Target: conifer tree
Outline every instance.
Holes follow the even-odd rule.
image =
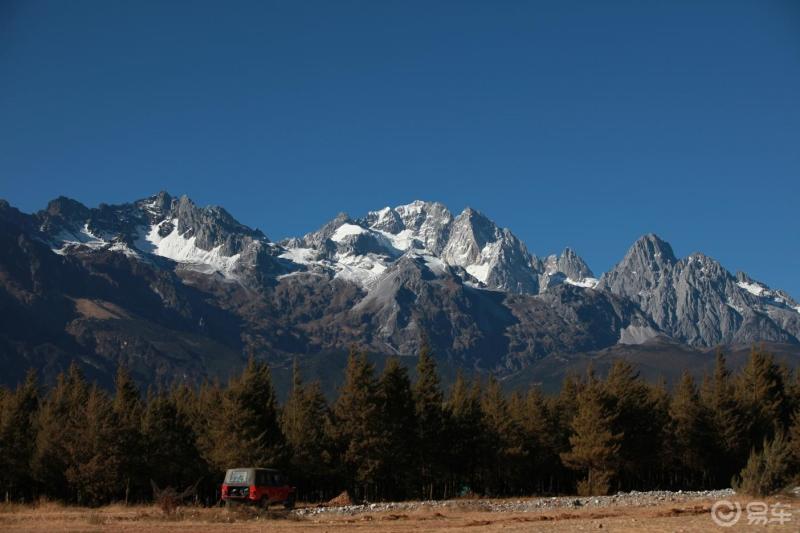
[[[292,386],[281,416],[282,429],[292,452],[290,467],[293,482],[297,485],[300,498],[321,498],[330,482],[332,471],[331,443],[325,430],[325,422],[329,417],[328,406],[317,382],[307,385],[303,383],[298,362],[295,360],[293,365]],[[316,488],[316,494],[311,492]]]
[[[670,406],[672,397],[668,388],[666,379],[662,376],[653,384],[648,386],[648,393],[653,410],[652,415],[656,441],[651,453],[656,455],[660,460],[650,462],[653,473],[650,486],[654,488],[664,487],[672,482],[671,464],[669,459],[671,451],[670,446],[671,432]],[[708,439],[713,438],[709,432]],[[704,446],[708,446],[707,442]]]
[[[223,471],[228,468],[248,466],[261,467],[283,467],[287,464],[289,451],[280,427],[278,407],[272,383],[270,370],[267,364],[250,357],[247,365],[238,377],[231,379],[227,388],[222,395],[222,405],[218,407],[220,415],[211,431],[214,437],[213,448],[213,460],[216,467]]]
[[[382,474],[385,496],[391,499],[405,498],[414,487],[413,471],[415,463],[417,446],[416,431],[415,404],[407,369],[401,365],[397,357],[389,357],[378,383],[380,414],[387,441]]]
[[[449,444],[446,459],[450,476],[450,493],[465,494],[470,491],[482,490],[479,470],[490,451],[486,436],[486,429],[481,408],[482,389],[479,380],[474,380],[471,384],[464,379],[463,374],[459,371],[447,402],[448,421],[446,437]]]
[[[418,431],[417,436],[419,475],[419,480],[422,496],[426,498],[433,498],[435,484],[440,475],[438,466],[442,464],[443,455],[441,445],[445,426],[443,406],[443,397],[435,362],[426,339],[422,340],[417,366],[417,378],[413,388]]]
[[[123,488],[122,469],[123,452],[119,438],[119,429],[111,400],[106,393],[96,386],[91,386],[88,392],[85,403],[74,416],[71,437],[67,442],[65,451],[68,459],[68,465],[64,474],[68,485],[74,492],[78,503],[91,505],[108,502],[119,497]]]
[[[568,371],[564,377],[555,405],[555,409],[567,428],[569,428],[572,418],[577,413],[578,405],[577,399],[583,387],[580,377],[571,371]],[[591,365],[587,370],[587,374],[592,375],[594,371]]]
[[[492,451],[491,456],[485,456],[487,469],[486,476],[487,488],[490,494],[500,494],[508,491],[509,487],[519,481],[520,469],[522,462],[523,452],[521,432],[517,423],[518,419],[511,416],[511,410],[499,383],[494,376],[490,376],[482,398],[481,407],[488,440],[488,449]],[[512,401],[515,407],[519,409],[520,398],[513,396]]]
[[[195,436],[195,445],[201,458],[202,478],[198,487],[198,497],[208,505],[212,504],[218,500],[219,481],[224,474],[224,470],[215,461],[215,452],[219,443],[218,438],[226,423],[223,419],[223,389],[216,380],[211,382],[204,381],[197,390],[185,383],[174,383],[169,392],[169,396],[180,417],[187,422]]]
[[[39,388],[36,373],[32,370],[27,373],[25,382],[18,387],[15,392],[5,391],[0,396],[0,487],[3,497],[27,499],[32,498],[30,468],[35,448],[36,436],[35,422],[39,405]]]
[[[48,488],[50,496],[69,501],[77,500],[77,493],[67,481],[66,474],[67,469],[74,466],[71,462],[72,458],[71,452],[82,444],[78,440],[85,428],[84,411],[89,394],[89,389],[77,364],[73,363],[66,373],[58,374],[56,385],[52,388],[42,404],[37,417],[37,434],[32,467],[34,476],[39,484]]]
[[[365,498],[372,498],[376,492],[376,483],[383,468],[382,462],[387,441],[379,416],[380,410],[377,386],[373,365],[368,362],[364,353],[359,354],[355,349],[351,349],[345,373],[345,380],[333,409],[334,417],[329,429],[339,454],[339,462],[344,466],[347,482],[353,492]]]
[[[783,373],[771,354],[754,347],[751,352],[748,362],[740,373],[736,382],[735,394],[745,416],[750,442],[760,442],[764,439],[770,439],[775,433],[784,431],[788,425],[790,414],[783,377]]]
[[[684,372],[672,398],[669,411],[670,415],[669,450],[671,455],[668,459],[675,467],[675,476],[679,477],[677,485],[683,487],[702,487],[708,473],[710,455],[708,451],[711,434],[708,419],[699,397],[694,381],[688,372]]]
[[[586,495],[602,495],[607,493],[611,483],[618,470],[618,456],[623,435],[612,431],[615,426],[612,402],[607,393],[590,371],[589,381],[577,397],[577,412],[571,423],[572,433],[569,439],[571,450],[560,455],[564,465],[587,475],[578,485],[578,493]]]
[[[511,414],[520,429],[522,436],[522,451],[527,463],[527,468],[521,468],[521,474],[532,483],[529,491],[542,492],[546,491],[553,492],[555,479],[559,474],[559,455],[558,428],[551,415],[551,408],[539,389],[534,387],[529,390],[520,406],[511,410]]]
[[[711,468],[713,472],[715,486],[729,486],[730,480],[747,458],[747,424],[741,408],[734,395],[734,387],[724,354],[718,349],[715,356],[715,368],[711,378],[705,380],[701,392],[701,400],[710,417],[713,437],[707,446],[712,450]]]
[[[160,488],[172,487],[181,490],[195,483],[205,475],[207,468],[198,451],[196,436],[187,417],[178,408],[175,402],[175,397],[163,392],[149,395],[142,421],[142,435],[144,447],[147,451],[144,457],[144,469],[148,480],[152,480]]]
[[[223,406],[223,389],[219,383],[206,381],[201,384],[197,391],[185,384],[177,384],[172,387],[170,395],[177,410],[189,423],[196,437],[197,448],[204,461],[214,475],[221,475],[224,471],[221,466],[217,464],[215,453],[218,442],[217,438],[223,430],[227,422],[224,419]]]
[[[553,452],[560,457],[562,453],[568,452],[572,447],[569,440],[573,433],[572,422],[578,411],[578,397],[585,386],[584,382],[575,372],[568,370],[563,380],[558,394],[547,399],[550,414],[553,425],[550,441],[553,445]],[[560,491],[568,491],[573,489],[574,481],[570,478],[574,475],[561,460],[557,470],[569,473],[569,476],[563,476],[559,479],[554,481],[553,485]],[[593,376],[593,368],[591,362],[586,371],[588,376]]]
[[[649,387],[639,378],[639,374],[628,361],[617,359],[613,363],[606,380],[605,385],[613,404],[614,414],[614,432],[623,435],[620,448],[620,469],[618,476],[620,483],[627,487],[645,487],[657,476],[656,471],[660,468],[661,460],[653,451],[659,449],[661,441],[661,427]]]
[[[142,415],[143,408],[139,391],[128,371],[124,366],[119,366],[116,373],[113,407],[119,433],[117,437],[119,441],[121,462],[120,468],[122,477],[125,481],[125,503],[129,501],[131,490],[143,492],[149,481],[141,475],[145,468],[144,461],[143,439],[141,431]]]

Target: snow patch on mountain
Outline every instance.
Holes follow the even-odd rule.
[[[763,286],[757,283],[753,283],[744,281],[740,281],[736,283],[739,287],[749,292],[754,295],[759,297],[763,295],[767,289]]]
[[[657,336],[658,332],[649,326],[641,326],[632,324],[620,330],[620,335],[619,344],[641,344]]]
[[[572,279],[568,277],[563,281],[568,284],[580,287],[594,289],[599,282],[598,278],[589,277],[578,279]]]
[[[368,287],[372,286],[379,277],[388,267],[380,260],[366,255],[347,255],[339,257],[334,267],[337,271],[334,277],[352,281],[364,286]]]
[[[465,270],[471,275],[480,281],[485,284],[488,278],[490,270],[490,264],[470,264],[465,267]]]
[[[131,248],[117,236],[106,235],[98,236],[89,229],[88,222],[81,229],[77,231],[73,231],[66,229],[61,230],[55,237],[50,240],[52,251],[60,255],[66,255],[74,249],[79,249],[82,247],[86,247],[92,250],[101,250],[122,253],[128,257],[141,258],[137,251]]]
[[[196,237],[186,238],[178,233],[178,218],[171,221],[173,229],[168,235],[162,237],[159,233],[160,228],[166,221],[153,225],[143,239],[137,240],[136,245],[140,250],[173,260],[179,263],[185,264],[201,271],[217,271],[228,277],[233,277],[232,273],[240,257],[240,253],[228,257],[221,253],[222,246],[218,246],[210,250],[205,250],[195,245]]]
[[[391,246],[398,251],[405,251],[414,247],[419,242],[416,237],[413,231],[406,228],[397,234],[393,234],[388,232],[375,230],[391,243]]]
[[[306,265],[312,264],[317,260],[317,251],[310,248],[287,248],[277,257],[288,260],[297,264]]]
[[[342,242],[347,237],[353,235],[357,235],[369,232],[366,229],[354,224],[345,223],[338,227],[331,237],[331,240],[335,242]]]
[[[52,251],[63,254],[64,248],[73,245],[83,245],[92,248],[100,248],[106,246],[109,242],[93,234],[89,229],[88,224],[84,224],[82,228],[76,232],[65,229],[59,232],[53,240],[55,246]]]

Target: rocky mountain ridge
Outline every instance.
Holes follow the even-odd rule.
[[[772,289],[742,273],[734,275],[701,253],[678,260],[668,244],[653,234],[637,240],[620,263],[599,278],[571,248],[540,260],[509,230],[499,227],[481,212],[468,208],[455,217],[443,204],[420,201],[370,212],[357,219],[342,213],[315,232],[276,243],[259,230],[243,225],[221,207],[199,207],[186,197],[176,198],[164,192],[131,203],[90,208],[67,198],[58,198],[38,213],[24,214],[0,200],[0,313],[6,327],[0,327],[0,358],[21,371],[28,366],[56,368],[75,358],[103,376],[121,361],[136,369],[148,382],[177,374],[186,379],[222,374],[249,354],[285,362],[296,356],[340,352],[355,343],[376,354],[414,354],[424,333],[440,357],[456,366],[507,373],[517,371],[542,358],[667,338],[696,347],[769,341],[800,345],[800,307],[786,292]]]

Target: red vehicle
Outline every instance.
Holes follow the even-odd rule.
[[[290,486],[281,472],[275,469],[257,468],[236,468],[227,470],[224,483],[221,488],[221,498],[229,506],[234,502],[258,504],[266,508],[275,503],[283,504],[287,509],[293,508],[295,501],[295,487]]]

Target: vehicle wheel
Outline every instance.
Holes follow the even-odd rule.
[[[292,495],[284,502],[284,507],[287,509],[293,509],[295,504],[295,497],[296,496]]]
[[[269,498],[265,497],[260,500],[260,507],[265,510],[269,510],[270,502]]]

